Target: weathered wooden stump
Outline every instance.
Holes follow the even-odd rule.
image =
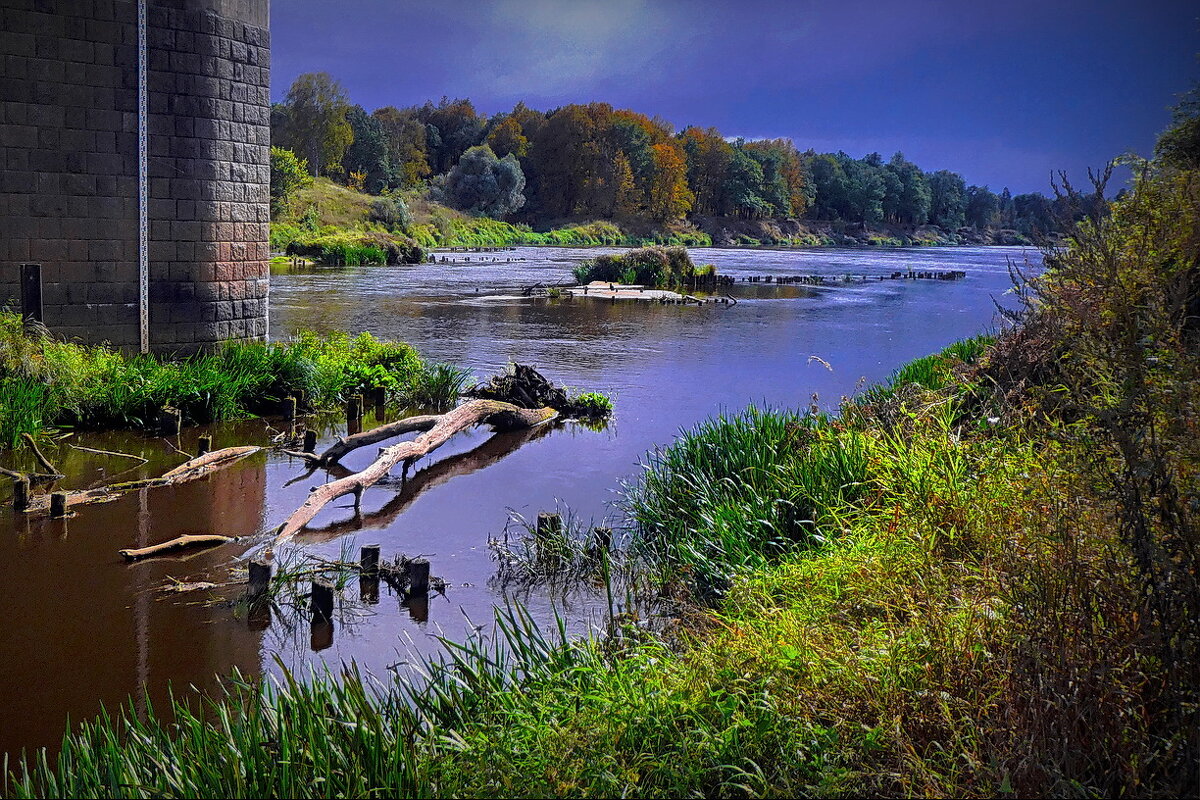
[[[60,519],[67,516],[67,493],[63,492],[55,492],[50,495],[50,517],[53,519]]]
[[[281,414],[285,420],[290,420],[295,419],[297,411],[297,402],[295,396],[289,396],[282,399],[281,410]]]
[[[430,573],[430,564],[428,560],[419,558],[408,562],[409,594],[415,596],[422,596],[428,594]]]
[[[347,401],[347,419],[353,421],[360,421],[363,415],[363,400],[361,395],[353,395]]]
[[[165,407],[159,411],[158,420],[158,426],[162,434],[166,436],[175,436],[179,435],[182,425],[182,412],[178,409],[170,407]]]
[[[317,434],[315,430],[305,430],[303,444],[303,451],[307,453],[315,453],[315,449],[317,441]]]
[[[314,579],[311,586],[312,616],[313,624],[332,621],[334,602],[334,586],[330,581],[323,579]]]
[[[28,478],[22,477],[13,478],[13,507],[15,512],[25,512],[29,507],[29,502],[30,483]]]
[[[359,564],[360,574],[366,577],[377,578],[379,574],[380,545],[376,544],[363,545],[360,551],[360,560]]]
[[[211,436],[200,436],[198,442],[196,456],[203,456],[211,450],[212,439]]]
[[[254,559],[249,564],[248,590],[247,594],[250,600],[255,601],[260,600],[268,591],[272,573],[272,564],[264,559]]]

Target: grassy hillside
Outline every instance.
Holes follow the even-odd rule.
[[[407,219],[386,221],[373,208],[380,198],[364,194],[320,177],[309,187],[299,191],[284,214],[279,215],[272,225],[272,246],[282,252],[292,242],[311,243],[323,237],[359,237],[365,234],[386,235],[410,241],[423,248],[531,245],[593,246],[644,246],[654,244],[697,246],[775,246],[779,247],[848,246],[887,246],[1028,243],[1014,232],[978,234],[970,230],[948,233],[935,226],[912,227],[787,220],[747,220],[723,217],[700,217],[690,221],[656,224],[641,220],[600,221],[568,219],[539,232],[524,224],[468,215],[424,197],[424,192],[412,191],[398,195],[407,210]]]

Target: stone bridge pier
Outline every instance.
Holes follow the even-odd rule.
[[[125,349],[183,353],[209,348],[222,340],[262,340],[267,334],[269,199],[269,0],[0,0],[0,305],[20,310],[22,264],[40,264],[43,321],[57,335],[90,343],[106,341]]]

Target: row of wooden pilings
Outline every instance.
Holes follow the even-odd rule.
[[[448,258],[445,256],[438,257],[432,253],[429,259],[429,263],[451,264],[466,263],[472,263],[472,258],[468,256],[461,259]],[[482,258],[476,259],[481,263],[504,263],[523,262],[527,260],[523,257],[517,258],[509,257],[504,259],[496,258]]]
[[[382,580],[402,590],[406,600],[428,597],[431,586],[431,566],[429,560],[422,558],[409,559],[401,557],[392,563],[380,562],[380,544],[369,544],[361,547],[358,567],[361,595],[364,602],[377,603],[379,596],[379,584]],[[310,593],[311,621],[315,624],[333,621],[335,585],[323,576],[312,579]],[[251,606],[263,604],[268,600],[273,570],[272,563],[264,558],[251,560],[248,566],[248,587],[246,596]]]
[[[869,276],[864,274],[857,275],[845,274],[840,277],[823,275],[743,276],[741,280],[748,283],[816,285],[820,286],[841,283],[866,283],[874,281],[897,280],[940,280],[949,281],[965,279],[967,272],[959,270],[947,271],[896,271],[888,275]]]

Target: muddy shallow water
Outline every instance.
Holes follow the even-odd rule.
[[[487,538],[502,535],[510,515],[561,507],[584,519],[613,521],[618,481],[635,477],[643,453],[706,417],[755,403],[807,407],[814,392],[826,407],[864,383],[884,379],[897,365],[994,326],[994,301],[1010,304],[1008,261],[1040,261],[1036,251],[1005,248],[774,251],[696,249],[692,258],[730,275],[888,275],[895,271],[965,270],[962,281],[878,281],[821,288],[736,283],[737,306],[684,307],[587,299],[524,299],[511,296],[522,285],[566,282],[572,263],[598,251],[566,248],[520,248],[471,256],[469,264],[283,271],[271,278],[271,335],[281,338],[301,329],[361,331],[413,343],[426,358],[460,364],[484,378],[514,361],[533,364],[556,382],[608,392],[616,402],[616,419],[600,432],[569,424],[492,437],[485,430],[462,435],[440,450],[404,488],[384,486],[366,492],[360,521],[342,501],[321,513],[303,539],[312,551],[333,559],[370,542],[391,553],[424,554],[450,586],[446,594],[408,608],[384,590],[377,604],[358,604],[356,587],[331,627],[318,630],[287,614],[249,620],[221,600],[237,593],[162,594],[160,588],[174,579],[223,581],[248,545],[240,543],[193,555],[127,565],[116,551],[202,531],[248,536],[279,524],[323,475],[284,485],[303,472],[301,463],[273,449],[196,483],[136,492],[109,504],[83,507],[67,520],[14,518],[6,489],[0,489],[0,560],[7,630],[0,644],[0,752],[55,744],[67,718],[81,720],[145,690],[157,704],[169,686],[211,689],[235,668],[250,676],[316,663],[336,668],[352,660],[380,676],[420,652],[436,652],[438,634],[458,639],[490,621],[492,607],[506,598],[496,584]],[[266,443],[285,426],[280,420],[251,420],[204,429],[191,428],[172,441],[129,432],[71,436],[53,453],[69,476],[65,489],[158,474],[181,462],[202,433],[212,434],[216,447]],[[304,420],[321,433],[320,449],[345,430],[345,420],[333,416]],[[541,619],[562,602],[534,591],[521,597]],[[69,449],[70,443],[143,455],[148,464]],[[565,612],[580,626],[593,609],[578,598]],[[347,457],[346,466],[360,469],[375,453],[371,447]],[[23,457],[5,453],[0,462],[28,469]]]

